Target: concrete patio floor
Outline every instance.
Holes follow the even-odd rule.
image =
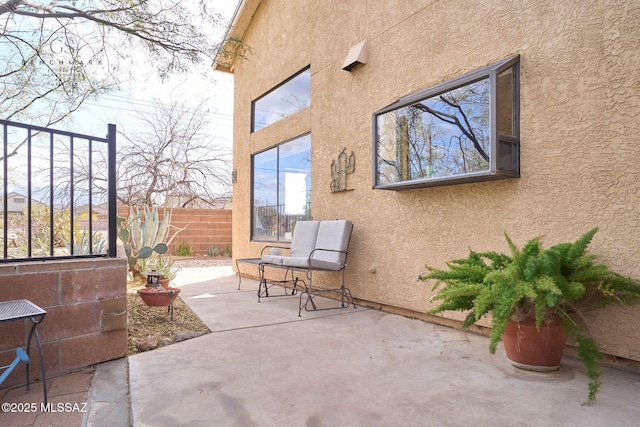
[[[488,338],[474,334],[361,307],[304,313],[298,318],[298,297],[272,297],[256,302],[257,281],[242,279],[242,290],[237,290],[237,276],[227,276],[182,287],[181,297],[213,332],[201,337],[128,358],[132,421],[134,426],[375,426],[451,426],[474,425],[511,426],[640,426],[640,376],[605,367],[601,390],[594,406],[581,406],[587,395],[587,381],[582,365],[576,360],[565,357],[558,372],[548,374],[525,372],[512,367],[505,358],[501,347],[494,356],[488,353]],[[326,304],[336,306],[336,301],[326,300]]]
[[[587,379],[580,361],[565,356],[560,371],[546,374],[521,371],[508,364],[501,346],[495,356],[488,353],[488,338],[474,334],[361,307],[298,314],[298,296],[270,297],[257,302],[257,281],[243,278],[241,290],[237,290],[238,280],[228,270],[186,269],[179,280],[182,298],[211,330],[210,334],[134,356],[97,365],[91,379],[90,368],[48,381],[51,401],[87,403],[87,413],[0,413],[0,425],[110,427],[133,426],[467,426],[640,426],[640,376],[605,366],[599,395],[593,406],[581,406],[587,395]],[[23,388],[0,391],[2,402],[40,401],[42,395],[41,384],[35,384],[28,393]],[[334,307],[338,303],[327,299],[323,303]],[[282,289],[273,289],[272,295],[282,294]]]

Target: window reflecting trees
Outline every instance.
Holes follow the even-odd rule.
[[[518,71],[519,57],[514,57],[426,90],[401,99],[374,114],[375,188],[397,189],[504,178],[519,176],[519,84]]]

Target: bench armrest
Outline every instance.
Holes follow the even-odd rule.
[[[285,246],[268,245],[264,247],[263,248],[261,252],[261,256],[265,254],[265,253],[269,254],[272,249],[283,249],[287,251],[290,251],[290,248]]]
[[[310,253],[309,258],[309,269],[337,271],[343,270],[346,264],[346,258],[349,251],[343,250],[328,249],[320,248],[316,248]],[[344,259],[340,262],[328,260],[318,259],[314,258],[315,253],[327,253],[327,252],[331,253],[344,254]]]

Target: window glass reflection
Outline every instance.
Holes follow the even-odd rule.
[[[257,131],[286,117],[310,106],[311,101],[310,88],[310,69],[308,68],[253,102],[252,131]]]
[[[258,154],[254,155],[253,180],[253,189],[254,217],[252,235],[257,236],[272,236],[276,234],[273,229],[276,223],[267,218],[277,213],[277,192],[278,184],[277,161],[277,147]]]
[[[489,79],[485,79],[432,97],[399,109],[377,116],[378,144],[378,184],[383,184],[427,178],[444,177],[488,170],[490,166],[490,90]]]
[[[253,215],[252,238],[256,240],[279,241],[290,240],[295,222],[299,220],[306,220],[311,219],[311,137],[307,134],[266,151],[255,155],[253,163]]]

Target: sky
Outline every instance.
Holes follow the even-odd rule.
[[[206,112],[210,124],[205,131],[210,138],[209,145],[214,150],[220,148],[224,155],[219,151],[216,157],[226,157],[231,162],[233,118],[233,75],[212,70],[212,59],[207,59],[188,74],[178,74],[163,82],[157,77],[156,70],[143,53],[134,52],[131,67],[135,72],[135,80],[123,82],[119,90],[110,92],[95,99],[89,99],[67,119],[52,126],[52,128],[99,137],[106,137],[109,123],[117,126],[117,148],[127,143],[125,135],[131,137],[135,134],[149,134],[136,116],[153,110],[162,103],[166,105],[176,103],[186,110],[195,110],[198,105],[206,101],[201,111]],[[214,42],[221,40],[240,0],[207,0],[212,9],[221,14],[227,22],[212,34]],[[27,162],[25,156],[14,156],[9,164],[12,174],[9,184],[9,190],[25,194],[26,170]],[[50,158],[48,151],[39,155],[39,142],[34,140],[34,165],[48,171],[48,161],[40,167],[40,160]],[[194,0],[183,0],[187,6]],[[43,143],[48,147],[48,140]]]
[[[311,102],[310,95],[310,69],[307,69],[302,72],[255,101],[254,122],[254,131],[261,129],[309,106]]]
[[[134,81],[124,82],[119,90],[101,96],[97,99],[87,100],[80,109],[72,114],[71,121],[64,127],[75,132],[99,136],[106,135],[108,123],[116,124],[119,133],[124,132],[128,135],[140,130],[141,125],[135,118],[137,114],[154,108],[160,103],[169,104],[176,102],[193,109],[204,100],[210,123],[208,132],[212,138],[212,145],[223,147],[231,151],[232,144],[233,102],[233,78],[232,74],[215,71],[211,68],[211,61],[207,61],[195,68],[192,73],[175,75],[167,81],[161,82],[150,65],[141,57],[141,61]],[[210,0],[213,8],[224,16],[230,22],[239,0]],[[226,28],[221,28],[218,32],[220,40]],[[122,136],[118,134],[118,145],[124,143]]]

